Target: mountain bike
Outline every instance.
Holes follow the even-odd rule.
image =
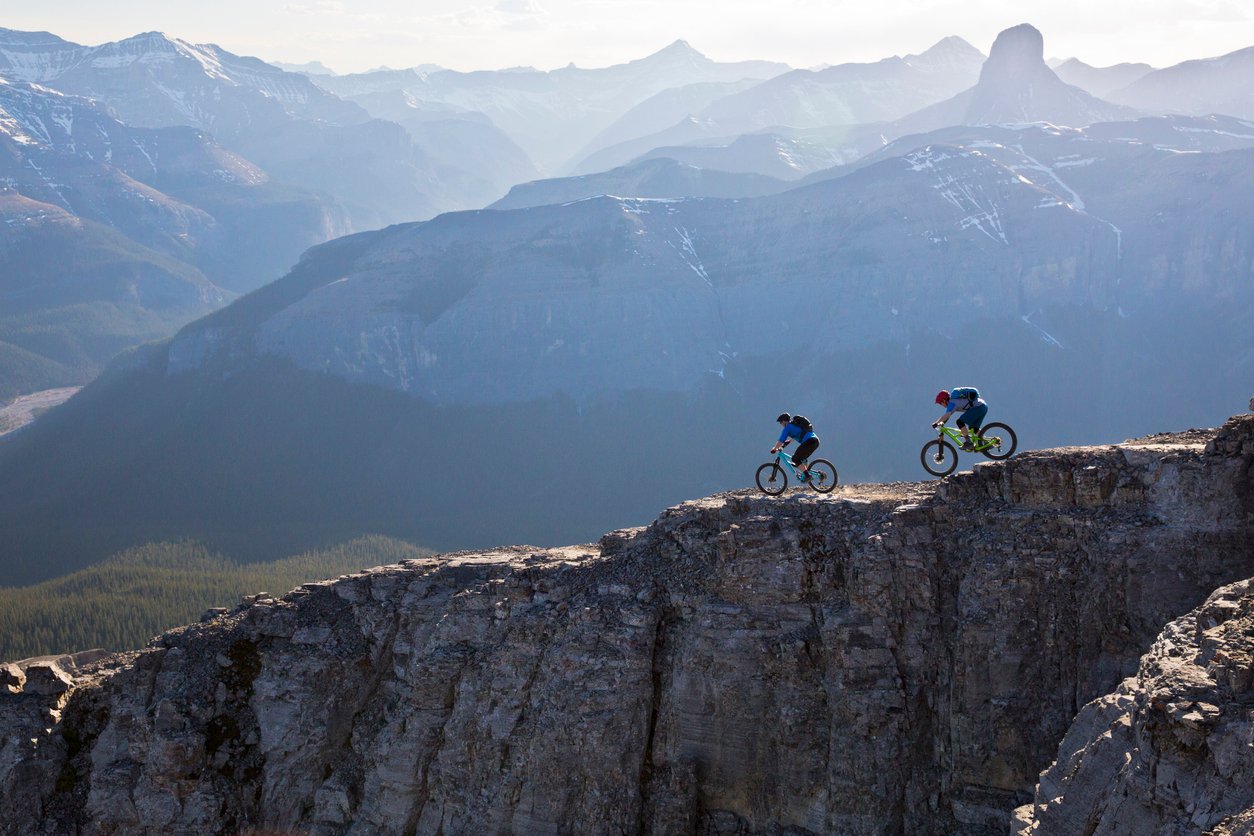
[[[938,477],[948,476],[957,468],[958,450],[962,443],[961,432],[942,424],[938,429],[938,438],[926,443],[921,450],[921,462],[927,472]],[[1017,437],[1014,430],[1004,423],[995,422],[988,424],[972,434],[973,448],[970,452],[981,453],[992,460],[1003,460],[1011,456],[1017,448]]]
[[[760,490],[769,495],[775,496],[784,492],[788,485],[788,474],[791,473],[793,478],[803,485],[808,484],[820,493],[830,493],[838,482],[838,474],[832,463],[824,459],[814,459],[810,462],[808,470],[809,479],[802,480],[790,455],[782,449],[775,454],[775,459],[762,465],[757,469],[755,480]]]

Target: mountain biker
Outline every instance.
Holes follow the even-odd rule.
[[[942,390],[936,394],[935,403],[946,407],[945,413],[936,421],[931,424],[934,429],[946,423],[950,415],[959,410],[963,410],[955,423],[961,431],[963,439],[962,451],[974,451],[974,444],[969,429],[978,432],[988,411],[988,405],[980,396],[978,389],[971,387],[958,387],[951,390]]]
[[[771,450],[771,454],[778,452],[792,440],[798,441],[799,445],[793,456],[794,467],[798,469],[802,481],[808,481],[810,477],[807,459],[819,446],[820,442],[809,421],[802,416],[792,416],[786,412],[780,414],[776,420],[781,426],[781,432],[778,440]]]

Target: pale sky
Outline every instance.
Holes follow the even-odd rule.
[[[572,62],[582,67],[603,67],[643,57],[680,38],[716,61],[768,59],[803,68],[919,52],[947,35],[959,35],[986,53],[999,30],[1027,21],[1043,31],[1046,57],[1076,57],[1098,67],[1133,60],[1164,67],[1191,58],[1211,57],[1254,45],[1254,2],[1247,0],[438,0],[0,0],[0,28],[46,30],[77,43],[98,44],[154,29],[193,43],[215,43],[232,52],[294,63],[319,60],[337,72],[356,72],[382,65],[398,68],[430,63],[464,71],[526,65],[549,70]]]

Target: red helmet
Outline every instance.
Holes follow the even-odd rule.
[[[949,391],[945,390],[941,390],[935,397],[935,403],[938,404],[943,405],[947,404],[950,399]]]

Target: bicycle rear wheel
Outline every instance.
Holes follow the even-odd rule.
[[[769,495],[775,496],[781,494],[787,487],[787,476],[783,468],[776,462],[769,462],[760,466],[757,470],[755,478],[756,483],[760,490]]]
[[[1017,435],[1011,427],[1003,423],[995,422],[987,425],[980,430],[979,434],[985,442],[990,442],[994,445],[981,451],[987,458],[995,460],[1003,460],[1011,456],[1017,448]]]
[[[838,483],[838,474],[831,462],[824,459],[815,459],[810,463],[808,471],[810,475],[809,484],[817,491],[821,493],[830,493]]]
[[[925,444],[921,451],[921,461],[924,468],[928,473],[938,477],[945,477],[952,473],[957,467],[957,449],[947,441],[936,439]]]

